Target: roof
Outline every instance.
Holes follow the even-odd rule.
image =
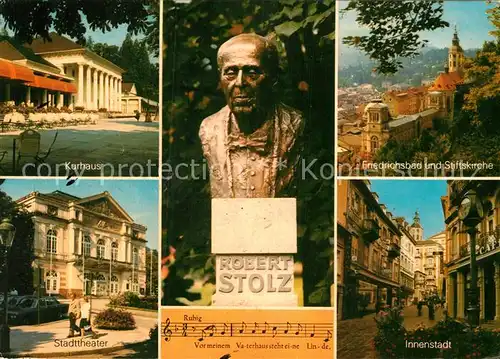
[[[365,112],[369,109],[373,108],[377,109],[388,108],[388,105],[387,105],[380,100],[374,100],[367,104],[364,110]]]
[[[51,67],[60,71],[57,67],[40,56],[34,53],[32,49],[20,43],[9,37],[5,36],[0,36],[0,57],[13,61],[27,60]]]
[[[136,84],[132,83],[122,83],[122,92],[129,92],[133,89],[131,88]]]
[[[429,91],[438,91],[455,90],[456,86],[463,83],[463,78],[459,72],[444,72],[439,75],[434,82],[434,83],[429,89]]]
[[[68,201],[72,201],[79,200],[82,198],[63,192],[64,191],[55,190],[57,191],[52,191],[54,192],[43,194],[54,198],[63,200]]]
[[[406,115],[400,116],[395,120],[389,122],[389,127],[393,127],[392,128],[401,126],[410,122],[416,121],[420,116],[419,114],[415,114],[413,115]]]
[[[32,49],[35,53],[39,54],[44,53],[64,51],[77,50],[84,49],[84,47],[67,38],[53,32],[49,34],[51,40],[47,40],[43,38],[39,38],[32,40],[34,41],[30,44],[25,45]]]

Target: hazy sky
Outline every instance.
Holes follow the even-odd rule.
[[[445,229],[444,217],[442,209],[440,197],[446,195],[446,180],[406,180],[371,180],[371,190],[379,195],[379,201],[386,205],[387,209],[396,217],[404,216],[409,224],[413,223],[414,213],[418,210],[424,231],[424,238],[426,239],[435,234],[440,232]]]
[[[70,186],[66,186],[66,179],[23,179],[6,179],[4,183],[0,186],[0,190],[5,191],[14,201],[34,191],[38,191],[41,193],[48,193],[58,190],[79,197],[86,197],[108,191],[112,196],[128,214],[132,217],[134,221],[147,227],[146,238],[148,242],[147,246],[151,248],[157,249],[159,240],[158,215],[158,180],[94,180],[78,179],[77,182]]]
[[[429,40],[429,46],[441,48],[450,46],[455,24],[457,27],[461,44],[464,49],[481,47],[484,41],[495,39],[488,34],[493,28],[487,17],[486,11],[488,8],[486,1],[480,0],[471,1],[463,0],[461,1],[444,1],[444,20],[450,23],[450,27],[444,29],[423,33],[423,38]],[[367,34],[367,30],[362,28],[355,22],[356,16],[354,12],[350,11],[345,15],[340,14],[339,32],[340,34],[339,39],[347,36],[362,35]],[[347,6],[348,1],[341,1],[341,9]]]

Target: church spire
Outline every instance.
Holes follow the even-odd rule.
[[[460,44],[460,41],[458,35],[457,27],[455,26],[454,30],[454,34],[452,40],[452,45],[449,50],[448,63],[449,72],[458,72],[461,74],[463,71],[464,56],[464,52]]]

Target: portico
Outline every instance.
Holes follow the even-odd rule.
[[[75,107],[79,107],[87,110],[96,110],[105,109],[110,112],[121,112],[121,90],[123,69],[109,61],[68,39],[52,32],[51,36],[52,42],[46,42],[42,39],[35,39],[32,44],[28,45],[36,55],[40,56],[45,60],[53,64],[61,70],[61,73],[74,79],[77,90],[75,102]]]

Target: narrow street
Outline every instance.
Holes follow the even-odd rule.
[[[375,350],[372,346],[372,342],[377,330],[375,319],[375,314],[370,314],[361,318],[339,321],[337,325],[337,359],[376,359],[376,354]],[[420,325],[431,327],[444,317],[442,308],[437,308],[435,312],[435,320],[428,320],[428,309],[425,305],[422,310],[422,316],[418,316],[417,306],[412,305],[403,309],[404,323],[406,330],[416,329]]]

